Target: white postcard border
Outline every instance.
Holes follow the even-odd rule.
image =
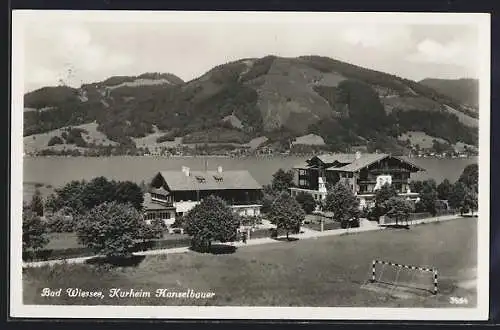
[[[20,10],[12,12],[12,52],[11,169],[10,268],[10,317],[61,318],[143,318],[234,319],[371,320],[487,320],[489,308],[489,247],[490,142],[490,14],[464,13],[460,14],[444,13],[315,13],[295,12],[291,13],[277,12],[202,12],[88,11],[47,11]],[[304,22],[312,20],[316,22],[331,20],[342,22],[352,21],[417,24],[476,24],[479,32],[480,65],[479,170],[479,214],[483,217],[478,219],[478,267],[477,308],[358,308],[336,307],[202,307],[189,306],[66,306],[22,305],[22,229],[21,212],[22,208],[23,146],[24,45],[24,24],[30,20],[38,18],[57,20],[75,20],[117,22],[146,20],[150,22],[170,21],[179,22],[211,21],[216,20],[257,22],[262,21],[284,21],[288,20]]]

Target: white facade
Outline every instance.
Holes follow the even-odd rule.
[[[237,213],[241,216],[256,216],[260,215],[261,205],[257,204],[251,204],[249,205],[231,205],[230,207]],[[182,201],[180,202],[174,202],[173,205],[176,209],[176,214],[183,215],[188,212],[197,205],[200,203],[196,201]]]

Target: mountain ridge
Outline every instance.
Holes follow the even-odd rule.
[[[98,122],[98,129],[112,141],[133,147],[133,139],[164,131],[166,138],[184,137],[193,143],[234,142],[245,143],[259,136],[266,136],[272,141],[290,142],[293,137],[309,134],[318,134],[331,148],[342,150],[351,145],[370,144],[376,149],[403,148],[397,138],[406,131],[421,131],[453,143],[460,142],[477,145],[477,114],[455,100],[429,87],[410,80],[321,56],[279,57],[271,55],[260,58],[246,58],[216,66],[199,77],[186,82],[172,74],[149,73],[137,76],[115,76],[100,82],[85,84],[77,89],[63,86],[42,88],[26,94],[24,107],[32,110],[25,112],[25,136],[51,131],[66,126],[75,126],[92,122]]]
[[[434,78],[426,78],[418,82],[429,87],[430,87],[443,94],[448,96],[456,101],[469,106],[477,110],[479,103],[479,80],[471,78],[446,79]]]

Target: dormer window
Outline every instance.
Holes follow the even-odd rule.
[[[216,175],[214,176],[213,176],[216,182],[220,183],[223,182],[223,177],[221,176]]]
[[[207,180],[203,177],[201,176],[197,176],[195,177],[199,184],[200,183],[205,183],[206,181]]]

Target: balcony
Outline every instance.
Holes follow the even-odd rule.
[[[356,182],[358,182],[358,184],[375,184],[377,183],[376,179],[360,179]],[[408,184],[410,181],[410,179],[396,179],[392,178],[391,182],[394,183],[399,183]]]
[[[377,168],[369,170],[370,173],[409,173],[410,171],[406,169],[398,168]]]

